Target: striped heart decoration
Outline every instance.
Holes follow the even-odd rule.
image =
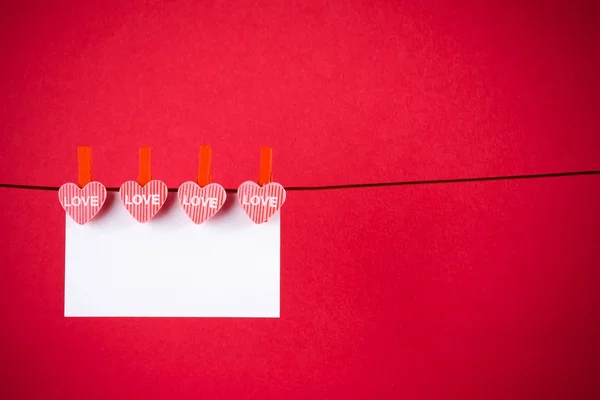
[[[130,214],[138,221],[143,223],[153,218],[165,202],[168,194],[168,189],[166,184],[157,180],[152,180],[142,187],[136,181],[128,181],[122,184],[120,188],[120,197],[123,204]]]
[[[221,185],[214,183],[201,187],[195,182],[189,181],[182,184],[178,190],[178,198],[181,205],[185,212],[192,221],[197,224],[201,224],[216,214],[225,202],[226,196],[225,190]]]
[[[285,201],[286,195],[284,187],[280,183],[273,182],[260,186],[256,182],[248,181],[241,184],[238,189],[238,199],[243,209],[253,222],[260,224],[265,222],[278,211]]]
[[[105,187],[101,182],[94,181],[89,183],[82,188],[73,183],[67,183],[61,186],[58,192],[59,201],[69,216],[77,223],[82,225],[90,221],[100,210],[106,200],[107,192]]]

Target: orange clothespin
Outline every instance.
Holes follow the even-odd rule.
[[[137,182],[133,181],[128,181],[122,184],[119,191],[121,200],[128,212],[138,221],[143,223],[149,221],[160,209],[166,201],[168,194],[168,190],[167,186],[164,182],[157,180],[153,180],[151,172],[150,147],[141,147],[139,151],[139,169]]]
[[[211,167],[211,163],[212,151],[210,146],[205,145],[200,147],[199,160],[199,167],[197,179],[198,185],[202,187],[209,185],[211,182],[211,173],[210,171]]]
[[[92,181],[92,168],[91,147],[82,146],[77,148],[78,156],[78,184],[80,188],[82,188]]]
[[[139,151],[139,169],[138,182],[140,186],[144,186],[152,180],[151,167],[151,155],[149,147],[141,147]]]
[[[261,224],[266,222],[280,209],[284,202],[286,197],[286,193],[284,187],[280,184],[272,181],[272,149],[269,147],[262,147],[261,151],[259,175],[258,183],[251,181],[247,181],[241,184],[238,188],[238,200],[244,211],[253,222],[257,224]]]
[[[212,156],[211,147],[206,145],[200,147],[197,182],[189,181],[182,183],[178,190],[178,199],[184,211],[195,224],[200,224],[206,221],[215,215],[221,208],[225,202],[226,198],[226,191],[222,186],[216,183],[211,183],[211,158]]]
[[[258,184],[261,187],[269,183],[271,183],[273,178],[272,173],[272,148],[268,147],[262,147],[261,149],[260,164]]]
[[[82,225],[90,221],[99,212],[105,201],[107,194],[106,189],[102,183],[98,182],[92,181],[92,172],[91,147],[82,147],[77,147],[78,159],[78,184],[70,183],[66,183],[59,188],[58,194],[60,203],[68,215],[77,223]]]

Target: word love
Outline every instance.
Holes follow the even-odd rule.
[[[99,212],[105,201],[107,195],[105,187],[99,182],[94,181],[87,184],[84,188],[80,188],[73,183],[67,183],[60,187],[58,194],[59,200],[62,206],[70,217],[77,223],[82,225],[90,221]]]
[[[260,186],[253,181],[248,181],[241,184],[238,189],[238,199],[244,211],[252,221],[258,224],[266,222],[280,209],[284,202],[286,197],[285,189],[279,183],[273,182]]]
[[[178,199],[184,211],[191,220],[196,224],[200,224],[212,217],[219,211],[225,202],[226,198],[226,191],[221,185],[214,183],[201,187],[195,182],[189,181],[182,184],[178,190]]]
[[[78,207],[83,205],[84,207],[91,206],[98,206],[100,202],[99,197],[97,196],[81,197],[75,196],[70,199],[65,196],[62,203],[64,207],[69,207],[71,206]]]
[[[148,204],[156,205],[160,205],[160,194],[146,195],[141,195],[135,194],[130,200],[128,195],[125,195],[124,204],[137,204],[135,205],[143,204],[150,205]]]
[[[277,197],[262,197],[255,195],[250,197],[250,199],[245,195],[244,195],[241,201],[242,206],[243,205],[259,205],[271,207],[277,207]]]
[[[201,205],[202,207],[217,208],[217,198],[210,198],[212,197],[206,198],[196,196],[192,196],[191,199],[188,200],[187,196],[184,195],[181,201],[182,206],[192,205],[193,206],[197,206]]]
[[[166,200],[168,193],[168,189],[166,184],[157,180],[152,180],[142,187],[135,181],[124,182],[120,189],[120,198],[127,211],[138,221],[143,223],[153,218],[163,205]]]

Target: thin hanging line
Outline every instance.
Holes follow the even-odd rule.
[[[479,177],[448,179],[424,180],[402,181],[371,183],[333,185],[311,186],[299,186],[285,187],[286,191],[307,191],[330,190],[356,189],[365,188],[380,187],[403,186],[426,185],[446,184],[476,182],[513,180],[534,179],[540,179],[564,177],[592,175],[600,175],[600,170],[590,170],[586,171],[564,172],[555,173],[512,175],[507,175],[484,177]],[[58,191],[59,187],[51,186],[28,185],[10,184],[0,183],[0,188],[49,191]],[[107,191],[117,192],[120,188],[110,187]],[[168,192],[177,192],[178,188],[170,188]],[[236,192],[238,189],[226,189],[227,192]]]

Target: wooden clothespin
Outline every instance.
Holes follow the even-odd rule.
[[[151,156],[150,147],[141,147],[139,150],[139,169],[138,182],[140,186],[144,186],[152,180],[151,167]]]
[[[200,224],[206,221],[215,215],[221,208],[225,202],[226,198],[226,191],[221,185],[211,182],[211,147],[206,145],[200,147],[197,182],[189,181],[182,184],[178,190],[178,199],[184,211],[195,224]]]
[[[139,151],[139,165],[138,178],[137,182],[133,181],[128,181],[122,184],[119,191],[121,200],[126,209],[136,220],[143,223],[148,221],[154,217],[166,201],[168,194],[168,190],[167,186],[164,182],[157,180],[153,180],[151,172],[151,160],[149,147],[141,147]]]
[[[272,172],[272,157],[273,155],[272,148],[268,147],[262,147],[261,149],[259,174],[258,185],[262,187],[267,184],[272,182],[273,177]]]
[[[77,148],[78,156],[78,186],[81,188],[85,187],[88,183],[92,182],[92,164],[91,147],[82,146]]]
[[[197,180],[198,186],[203,187],[209,185],[211,182],[211,163],[212,151],[210,146],[205,145],[200,147],[199,160],[199,166]]]
[[[252,221],[257,224],[261,224],[266,222],[278,211],[285,201],[286,195],[284,187],[280,184],[272,181],[273,176],[272,171],[272,149],[264,146],[261,150],[258,184],[252,181],[246,181],[239,186],[237,192],[239,201],[244,211]]]
[[[77,223],[82,225],[90,221],[101,209],[106,199],[107,193],[103,183],[92,181],[92,170],[91,147],[82,146],[77,148],[78,158],[78,184],[68,183],[61,186],[58,192],[59,200],[63,208],[70,217]]]

